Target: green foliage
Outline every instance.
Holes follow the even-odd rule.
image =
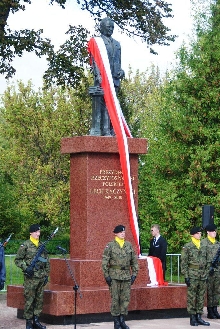
[[[162,233],[169,241],[168,252],[179,252],[182,246],[189,238],[190,226],[202,224],[202,205],[210,204],[215,206],[215,222],[218,226],[220,219],[220,186],[219,171],[220,167],[219,156],[220,147],[219,138],[219,125],[220,121],[219,108],[219,94],[220,67],[219,63],[220,53],[218,45],[220,40],[219,24],[220,20],[219,1],[216,1],[216,6],[212,7],[212,15],[204,31],[200,29],[197,40],[192,45],[191,50],[186,50],[183,46],[180,50],[179,55],[180,62],[179,66],[167,80],[164,84],[161,96],[161,108],[158,128],[155,132],[155,139],[151,141],[148,154],[142,158],[140,173],[139,202],[139,214],[141,221],[141,239],[145,244],[150,236],[150,227],[153,222],[160,223]]]
[[[55,255],[59,253],[58,249],[57,251],[57,246],[60,246],[68,251],[66,252],[69,253],[70,243],[69,236],[65,235],[61,237],[58,237],[60,236],[54,238],[47,243],[46,245],[46,249],[49,255]],[[20,246],[24,241],[25,240],[15,240],[11,239],[8,243],[5,248],[5,255],[15,255],[17,252]],[[44,241],[42,234],[42,236],[40,240],[43,242],[47,240],[47,236]],[[43,230],[42,228],[42,232],[43,234]],[[28,236],[27,234],[27,238],[28,240]]]
[[[0,156],[0,161],[3,173],[13,185],[11,201],[8,197],[6,201],[11,203],[8,212],[5,205],[3,213],[3,226],[7,227],[7,222],[11,223],[10,230],[14,232],[16,238],[26,237],[28,226],[35,221],[40,224],[48,234],[57,226],[63,229],[63,233],[69,232],[69,162],[66,156],[60,154],[60,141],[64,136],[83,135],[88,133],[90,122],[90,101],[88,96],[86,101],[79,97],[79,92],[75,90],[63,90],[59,88],[34,92],[30,83],[26,86],[20,82],[16,91],[14,87],[8,88],[3,97],[3,105],[0,111],[1,122],[0,127],[0,133],[3,141],[3,145]],[[81,90],[85,92],[86,86],[81,86]]]
[[[64,43],[56,53],[51,53],[47,59],[49,63],[48,69],[45,71],[44,78],[46,83],[46,87],[53,85],[53,84],[64,87],[66,86],[74,88],[79,88],[82,83],[82,80],[86,81],[85,70],[86,68],[88,71],[89,64],[89,60],[88,56],[87,45],[89,37],[89,31],[81,26],[74,27],[70,26],[68,31],[65,33],[70,35],[69,39]],[[89,87],[89,85],[86,86]]]
[[[15,1],[11,0],[2,0],[0,3],[0,74],[4,74],[7,78],[12,77],[16,70],[12,65],[13,60],[16,55],[22,56],[25,50],[29,52],[34,51],[39,58],[43,55],[48,55],[48,60],[51,61],[49,71],[51,75],[54,70],[58,73],[57,82],[61,80],[60,69],[73,79],[76,73],[76,80],[81,72],[80,66],[74,66],[69,59],[73,57],[75,61],[77,57],[74,50],[68,43],[72,43],[71,38],[66,43],[66,47],[62,46],[60,51],[55,54],[50,40],[42,38],[43,29],[36,31],[27,29],[23,30],[11,30],[7,25],[9,13],[14,13],[20,10],[25,10],[27,4],[31,4],[31,0],[19,0]],[[99,2],[91,0],[76,0],[76,4],[80,5],[82,10],[86,10],[95,18],[98,23],[103,16],[103,12],[107,16],[111,17],[119,27],[129,35],[134,35],[138,36],[149,45],[160,44],[168,44],[174,40],[175,36],[169,34],[170,30],[164,24],[164,18],[172,18],[170,4],[163,1],[157,1],[147,2],[142,0],[110,1],[103,1]],[[65,9],[66,0],[50,0],[50,4],[56,3]],[[70,58],[66,55],[71,48]],[[77,45],[80,39],[76,35]],[[63,53],[67,53],[64,58]]]
[[[4,237],[6,239],[9,235],[11,233],[15,230],[19,230],[20,226],[19,221],[16,221],[16,218],[21,219],[20,217],[19,210],[16,206],[16,202],[17,198],[16,192],[14,189],[14,183],[11,179],[7,172],[2,169],[2,163],[0,166],[0,214],[1,222],[0,233],[0,237]],[[14,207],[12,206],[15,205]]]
[[[116,1],[106,0],[98,3],[92,0],[88,1],[83,0],[79,0],[78,3],[81,3],[82,9],[86,9],[98,22],[103,17],[103,12],[109,17],[124,31],[130,36],[138,36],[149,45],[159,44],[163,44],[167,45],[170,41],[174,41],[175,36],[167,34],[170,30],[163,24],[163,18],[172,18],[172,12],[171,5],[164,1],[154,1],[148,2],[141,0],[124,0]]]
[[[188,51],[183,45],[178,53],[179,65],[162,80],[158,68],[152,67],[144,73],[130,71],[128,77],[124,80],[119,94],[121,106],[134,137],[144,137],[148,139],[148,153],[139,157],[139,195],[138,214],[140,222],[142,249],[148,250],[151,224],[158,223],[161,227],[161,232],[168,242],[168,253],[179,253],[183,244],[190,240],[189,231],[192,225],[201,225],[202,205],[210,204],[215,206],[215,224],[219,224],[220,203],[219,158],[220,145],[219,127],[220,119],[219,110],[220,52],[219,48],[220,34],[219,24],[220,20],[219,1],[216,1],[216,5],[211,7],[211,14],[203,31],[199,23],[197,39]],[[31,84],[25,86],[19,82],[18,91],[10,87],[3,96],[3,105],[0,112],[0,143],[1,147],[0,158],[0,178],[3,185],[0,189],[0,197],[2,201],[0,207],[3,224],[1,234],[5,235],[14,231],[16,239],[27,237],[27,229],[32,222],[40,222],[44,241],[55,227],[59,226],[61,230],[59,237],[69,237],[69,164],[65,156],[60,156],[60,140],[65,136],[77,136],[88,134],[91,114],[91,101],[88,95],[88,86],[91,85],[92,76],[85,74],[76,88],[50,88],[34,93]],[[58,66],[58,72],[62,68]]]
[[[122,84],[121,89],[119,93],[119,98],[122,110],[131,130],[133,137],[142,137],[153,138],[157,124],[157,118],[159,110],[160,98],[160,89],[161,81],[159,69],[152,65],[151,67],[144,72],[140,72],[138,69],[135,74],[130,67],[127,79],[122,80]]]
[[[16,266],[14,262],[15,256],[7,256],[5,257],[6,273],[6,279],[5,286],[10,285],[8,284],[13,284],[17,285],[18,284],[22,285],[24,281],[24,276],[22,270]]]

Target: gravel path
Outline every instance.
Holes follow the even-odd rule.
[[[0,293],[0,329],[25,329],[26,325],[26,324],[25,320],[19,319],[17,317],[17,308],[7,307],[6,294],[7,293]],[[99,323],[95,324],[91,323],[92,324],[77,324],[77,327],[82,329],[86,327],[92,329],[98,329],[99,326],[102,329],[113,329],[113,327],[112,323]],[[54,325],[46,324],[46,328],[49,329],[74,329],[75,325]]]
[[[178,329],[183,329],[192,328],[189,323],[189,318],[188,317],[184,318],[172,318],[144,320],[138,320],[126,321],[130,328],[131,329]],[[17,309],[6,306],[6,293],[0,293],[0,329],[26,329],[25,320],[19,319],[17,317]],[[104,322],[100,323],[80,324],[76,324],[77,329],[114,329],[113,322]],[[210,327],[213,329],[220,329],[220,319],[214,320],[208,320],[206,316],[206,308],[204,308],[205,314],[203,315],[203,319],[210,322]],[[53,325],[47,324],[46,327],[48,329],[75,329],[75,324],[67,325]],[[220,307],[219,310],[220,313]]]

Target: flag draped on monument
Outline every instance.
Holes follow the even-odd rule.
[[[120,160],[124,181],[125,188],[128,204],[130,224],[133,236],[138,249],[138,254],[140,254],[139,234],[139,230],[137,216],[134,201],[134,199],[131,181],[130,167],[129,154],[128,148],[127,137],[132,137],[128,126],[122,112],[115,90],[109,63],[107,51],[104,43],[101,37],[94,37],[89,40],[88,46],[88,50],[94,59],[99,69],[102,79],[101,86],[104,91],[104,97],[105,101],[113,128],[115,132],[118,144]]]

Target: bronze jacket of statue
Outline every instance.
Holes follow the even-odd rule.
[[[114,84],[117,87],[119,87],[120,83],[120,79],[123,77],[124,73],[124,72],[121,68],[121,48],[120,43],[111,37],[109,38],[105,36],[102,34],[101,36],[105,44],[108,56],[110,67]]]

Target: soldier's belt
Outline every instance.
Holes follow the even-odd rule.
[[[110,265],[110,268],[114,269],[125,270],[129,270],[130,268],[131,267],[125,266],[120,266],[114,265]]]
[[[194,269],[204,269],[204,266],[201,265],[191,264],[190,263],[189,268]]]

